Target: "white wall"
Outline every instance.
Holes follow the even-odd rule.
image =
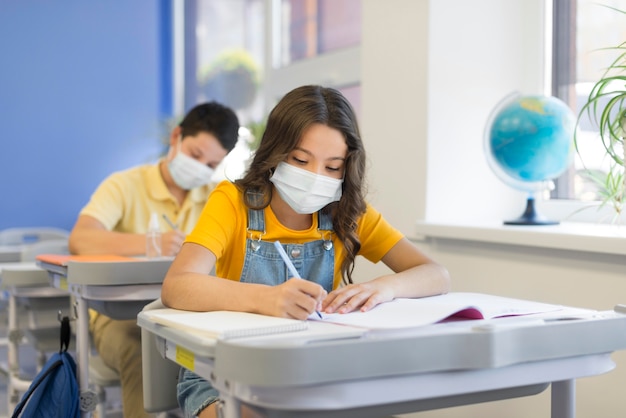
[[[436,0],[391,0],[387,1],[363,0],[362,80],[363,106],[362,129],[371,162],[370,181],[370,198],[405,234],[412,235],[415,219],[444,220],[487,219],[518,216],[523,211],[525,195],[503,184],[490,170],[483,154],[483,130],[491,110],[506,96],[515,91],[530,94],[543,92],[543,36],[544,2],[540,0]]]
[[[370,161],[369,181],[370,189],[369,199],[389,220],[409,237],[415,237],[415,223],[418,219],[437,220],[498,220],[515,217],[522,213],[525,196],[503,184],[490,172],[482,152],[483,128],[491,110],[505,96],[515,90],[528,94],[543,92],[543,37],[544,1],[540,0],[363,0],[362,91],[362,131]],[[426,252],[448,267],[452,274],[454,290],[483,292],[597,309],[611,309],[617,303],[626,303],[626,261],[621,257],[578,252],[541,250],[528,247],[483,244],[466,241],[431,240],[419,243]],[[580,379],[577,386],[578,417],[621,417],[626,409],[626,397],[622,393],[626,383],[626,353],[619,353],[613,356],[619,364],[616,370],[603,376]],[[550,417],[549,390],[538,396],[478,405],[412,414],[416,417],[535,417]],[[385,269],[360,262],[355,276],[367,280]]]
[[[468,1],[456,0],[430,1],[428,61],[428,161],[438,163],[428,165],[426,205],[426,219],[433,220],[489,219],[495,216],[515,217],[523,212],[525,195],[506,186],[490,172],[483,153],[483,132],[490,113],[503,98],[516,91],[526,94],[535,94],[543,92],[543,33],[544,5],[542,0],[518,0],[514,1],[482,0]]]
[[[428,1],[397,0],[383,1],[363,0],[362,79],[362,111],[361,126],[370,165],[368,175],[371,202],[407,234],[412,234],[415,219],[423,218],[425,213],[424,198],[426,194],[427,161],[428,87]]]

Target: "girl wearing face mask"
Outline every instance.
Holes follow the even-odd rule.
[[[328,313],[367,310],[398,297],[420,297],[448,292],[450,280],[446,269],[426,256],[364,200],[365,153],[353,109],[343,95],[334,89],[317,86],[303,86],[288,93],[270,113],[262,140],[246,175],[235,182],[222,182],[212,193],[193,232],[188,236],[165,278],[162,289],[162,300],[169,307],[195,311],[236,310],[290,318],[305,319],[317,309]],[[183,369],[179,383],[179,402],[186,416],[213,417],[218,394],[209,383],[191,372]],[[352,278],[355,260],[359,254],[371,261],[385,263],[394,273],[354,283]],[[280,242],[302,278],[292,276],[273,245],[276,240]],[[215,276],[210,274],[215,266]]]

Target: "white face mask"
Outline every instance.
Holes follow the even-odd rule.
[[[277,166],[270,180],[275,186],[281,198],[295,211],[300,214],[311,214],[316,212],[332,202],[339,201],[342,195],[342,187],[343,179],[337,179],[326,176],[316,174],[281,161]]]
[[[190,190],[210,183],[214,170],[207,166],[183,153],[180,146],[182,139],[181,137],[178,143],[176,156],[168,163],[168,168],[175,183],[184,190]]]

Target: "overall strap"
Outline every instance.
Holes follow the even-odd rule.
[[[248,231],[258,231],[262,233],[266,232],[265,231],[264,216],[264,210],[257,210],[249,208],[248,211]]]
[[[321,210],[317,212],[318,216],[318,230],[323,230],[332,231],[334,230],[333,225],[332,218],[330,214],[330,213]]]
[[[259,210],[250,208],[248,208],[248,231],[257,231],[261,233],[262,236],[265,232],[264,211],[263,209]],[[246,192],[249,199],[250,203],[257,205],[262,203],[264,198],[263,194],[258,192],[250,191]]]

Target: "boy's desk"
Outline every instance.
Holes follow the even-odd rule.
[[[23,336],[28,333],[32,336],[31,341],[39,351],[43,352],[53,347],[58,347],[59,339],[60,325],[57,321],[55,310],[61,309],[68,310],[70,306],[68,292],[50,287],[47,272],[33,262],[0,263],[0,288],[8,292],[8,307],[7,372],[9,376],[7,388],[7,405],[10,416],[19,399],[19,392],[26,392],[32,381],[22,378],[19,361],[19,346]],[[19,318],[18,299],[25,302],[26,310],[29,315],[28,321]]]
[[[89,316],[88,309],[91,308],[114,319],[135,319],[139,311],[148,303],[160,297],[162,282],[173,258],[147,259],[105,255],[83,256],[60,256],[47,254],[37,256],[37,262],[40,267],[47,271],[51,285],[56,288],[68,291],[76,297],[76,342],[78,377],[81,394],[81,410],[84,416],[92,411],[97,403],[95,392],[89,390]]]
[[[27,262],[0,263],[0,288],[9,292],[8,311],[9,333],[17,329],[18,318],[16,298],[22,298],[29,299],[34,309],[40,308],[37,305],[37,299],[42,300],[45,306],[45,298],[55,298],[69,295],[66,291],[61,290],[50,287],[47,272],[34,262]]]
[[[14,245],[0,245],[0,263],[19,262],[21,259],[22,247]]]
[[[433,409],[538,394],[552,384],[552,418],[571,418],[575,416],[575,378],[606,373],[615,367],[610,355],[613,351],[626,349],[626,314],[606,310],[577,319],[545,320],[536,316],[450,322],[436,324],[398,333],[369,333],[362,329],[311,321],[309,330],[259,337],[218,340],[157,324],[141,312],[138,316],[138,325],[155,335],[166,357],[208,379],[219,391],[224,403],[225,418],[239,417],[239,404],[244,403],[259,408],[270,417],[371,417]]]

